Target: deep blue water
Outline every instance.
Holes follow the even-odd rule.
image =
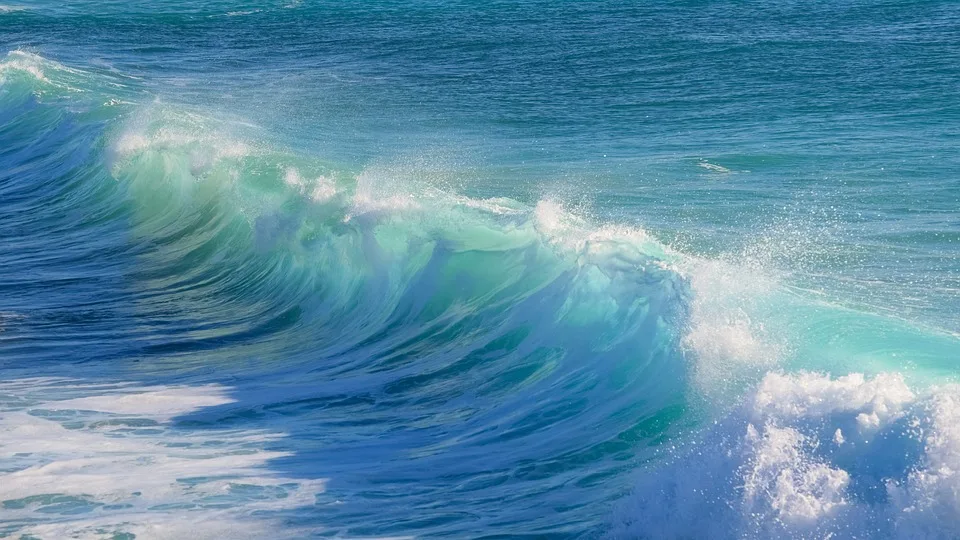
[[[960,4],[953,2],[563,2],[148,2],[38,0],[0,7],[0,538],[369,538],[960,538]]]

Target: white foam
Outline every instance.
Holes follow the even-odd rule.
[[[416,196],[411,190],[414,186],[406,185],[400,173],[389,168],[377,167],[371,167],[361,172],[357,179],[356,188],[351,202],[351,206],[343,221],[349,221],[357,216],[367,214],[392,214],[414,210],[418,210],[423,207],[417,198],[430,195],[421,190]]]
[[[231,127],[220,121],[179,108],[172,108],[158,103],[137,111],[115,137],[111,147],[113,159],[121,162],[147,152],[164,152],[164,164],[168,167],[181,163],[186,165],[189,173],[183,180],[199,177],[223,161],[235,162],[255,153],[254,147],[239,138],[232,136]],[[115,167],[115,174],[120,170]]]
[[[331,200],[338,194],[338,189],[334,181],[324,176],[319,176],[311,180],[305,179],[295,167],[286,167],[284,175],[284,179],[285,183],[304,195],[309,194],[310,199],[316,202],[322,203]]]
[[[218,385],[207,385],[196,387],[168,388],[122,388],[122,393],[95,396],[52,402],[46,405],[51,410],[82,410],[135,415],[166,421],[173,417],[202,408],[226,404],[235,401],[227,396],[227,389]]]
[[[204,146],[209,148],[213,156],[217,158],[243,158],[251,153],[250,147],[245,143],[210,133],[194,132],[172,128],[161,128],[150,131],[136,127],[121,134],[114,145],[114,149],[120,156],[127,156],[131,154],[148,150],[179,149],[188,149],[192,146]]]
[[[476,209],[493,214],[506,216],[513,215],[518,215],[524,213],[525,209],[520,207],[516,202],[510,199],[503,198],[475,199],[463,196],[456,196],[456,202],[467,207]]]
[[[260,539],[276,536],[277,530],[271,523],[252,521],[238,521],[230,511],[209,511],[199,515],[184,512],[176,518],[151,513],[131,514],[124,517],[124,521],[112,521],[108,519],[77,519],[64,523],[53,522],[28,526],[22,530],[24,535],[44,539],[54,539],[69,538],[87,540],[101,539],[105,540],[115,538],[122,534],[133,534],[137,539],[162,540],[180,540],[186,538],[198,540],[214,540],[240,538]]]
[[[738,410],[708,432],[702,441],[689,448],[676,450],[669,463],[642,473],[634,494],[625,500],[615,516],[610,536],[620,538],[957,538],[960,531],[960,387],[941,388],[925,394],[914,393],[899,374],[881,374],[874,377],[852,374],[835,378],[816,373],[779,374],[768,374]]]
[[[844,493],[850,482],[850,475],[845,471],[836,469],[809,457],[803,448],[810,443],[809,438],[793,428],[781,428],[770,425],[758,429],[752,424],[748,424],[743,440],[745,455],[750,457],[739,467],[743,482],[742,505],[751,517],[762,516],[770,523],[783,523],[789,528],[805,529],[820,520],[835,514],[849,504]]]
[[[898,532],[901,538],[960,538],[960,386],[952,385],[940,389],[926,406],[931,422],[924,437],[925,452],[922,461],[902,485],[889,480],[887,487],[892,507],[895,511]]]
[[[540,200],[533,211],[534,226],[544,242],[563,253],[587,257],[588,261],[609,256],[612,250],[622,255],[624,248],[638,255],[649,255],[657,258],[665,265],[675,257],[674,253],[643,229],[619,225],[595,226],[587,220],[569,211],[561,204],[551,200]]]
[[[784,347],[753,314],[761,303],[778,288],[778,280],[763,268],[738,258],[737,264],[721,260],[710,260],[687,257],[678,266],[680,272],[688,278],[691,292],[688,326],[682,344],[691,355],[693,381],[697,390],[715,400],[722,400],[737,392],[739,386],[760,377],[763,373],[777,365],[783,356]]]
[[[725,167],[715,164],[710,163],[706,161],[700,161],[697,165],[701,167],[715,173],[725,174],[729,174],[733,172],[733,171]]]
[[[24,51],[10,51],[4,60],[0,64],[0,82],[3,82],[5,74],[11,72],[20,72],[27,73],[39,81],[45,82],[49,82],[44,73],[44,64],[49,62],[38,55]]]
[[[26,74],[41,84],[34,88],[34,94],[40,96],[52,89],[56,89],[83,94],[87,76],[83,71],[71,68],[33,53],[21,50],[15,50],[9,52],[0,62],[0,84],[4,83],[8,75],[15,73]]]
[[[298,189],[302,189],[306,184],[305,180],[302,177],[297,169],[293,167],[287,167],[285,170],[284,179],[285,183],[290,186]]]
[[[833,379],[814,373],[801,373],[789,375],[771,373],[765,376],[754,396],[752,415],[757,421],[768,422],[772,419],[787,421],[807,417],[823,417],[833,414],[850,414],[855,418],[857,428],[863,432],[875,431],[902,417],[905,408],[915,400],[915,395],[907,386],[900,374],[882,374],[870,379],[859,373],[850,374]]]
[[[321,176],[315,179],[313,187],[310,194],[311,199],[316,202],[325,202],[334,198],[338,192],[337,188],[333,181]]]
[[[282,433],[237,429],[190,432],[169,423],[172,417],[204,408],[232,403],[225,386],[144,387],[85,383],[66,379],[9,380],[0,386],[0,396],[7,410],[0,415],[0,457],[6,464],[0,478],[0,501],[4,501],[4,519],[25,524],[15,532],[46,538],[110,538],[119,533],[132,533],[144,538],[180,538],[186,533],[199,538],[257,538],[282,530],[279,522],[253,513],[286,510],[315,504],[315,496],[323,491],[325,480],[288,478],[269,469],[270,461],[290,454],[265,449],[266,444],[284,437]],[[85,512],[58,511],[58,504],[85,508]],[[83,395],[69,399],[50,399],[66,393]]]

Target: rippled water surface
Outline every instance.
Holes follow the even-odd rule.
[[[680,2],[630,6],[615,2],[247,2],[33,1],[0,5],[0,534],[13,538],[722,538],[960,538],[960,385],[960,7],[952,2]]]

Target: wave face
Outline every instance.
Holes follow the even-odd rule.
[[[508,199],[474,199],[396,180],[389,169],[370,168],[354,175],[321,162],[227,135],[229,126],[177,107],[128,105],[122,97],[74,98],[74,89],[103,83],[34,55],[13,52],[5,61],[4,109],[11,117],[2,134],[9,158],[25,164],[5,186],[6,226],[20,238],[5,255],[37,274],[10,284],[20,289],[4,321],[4,360],[10,372],[60,373],[60,379],[15,378],[4,389],[11,456],[23,456],[4,482],[3,503],[16,511],[10,525],[21,534],[144,534],[161,527],[173,537],[195,522],[215,520],[211,535],[235,534],[251,516],[311,507],[303,519],[356,534],[465,534],[497,515],[534,530],[556,526],[555,515],[537,515],[545,499],[572,504],[567,482],[580,482],[583,499],[564,519],[575,523],[603,510],[583,503],[608,496],[589,487],[623,470],[630,459],[681,415],[685,370],[678,347],[690,289],[668,250],[641,230],[593,226],[548,200],[529,207]],[[64,357],[94,364],[69,371],[106,382],[62,378]],[[73,264],[87,271],[59,280],[56,272]],[[247,532],[255,537],[270,529],[258,524]]]
[[[948,124],[956,104],[934,91],[952,77],[893,53],[905,73],[926,72],[933,92],[926,101],[903,90],[930,122],[887,109],[890,99],[848,89],[874,77],[870,62],[834,73],[808,41],[831,28],[780,5],[759,28],[742,29],[731,14],[716,14],[691,37],[672,8],[464,6],[478,26],[470,31],[445,7],[205,4],[170,1],[147,6],[34,3],[0,8],[0,43],[11,48],[0,64],[0,535],[17,538],[510,537],[587,538],[960,538],[960,410],[955,183],[942,175],[959,161],[954,148],[930,134]],[[827,128],[811,89],[764,75],[771,61],[739,50],[768,34],[835,92],[845,111]],[[684,55],[691,41],[740,63],[750,85]],[[889,39],[909,42],[915,30],[944,39],[958,15],[945,7]],[[880,30],[860,33],[861,47],[896,48]],[[648,113],[672,120],[670,129],[645,124]],[[900,163],[899,177],[874,171]],[[778,34],[779,23],[808,33]]]

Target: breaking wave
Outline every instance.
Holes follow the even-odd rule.
[[[3,532],[44,536],[179,535],[253,535],[280,527],[336,535],[466,535],[481,529],[522,535],[562,531],[573,536],[764,538],[948,538],[960,535],[960,436],[956,386],[929,384],[957,348],[956,338],[807,297],[772,269],[743,258],[709,259],[674,250],[640,227],[599,223],[552,197],[526,203],[503,197],[471,198],[449,189],[450,179],[423,174],[415,161],[386,160],[355,169],[286,149],[260,127],[191,107],[144,99],[134,80],[74,70],[30,53],[13,52],[0,62],[0,201],[3,235],[18,240],[0,249],[0,259],[17,261],[0,274],[19,293],[0,314],[0,363],[9,374],[1,390]],[[902,370],[903,341],[929,345]],[[839,339],[823,327],[840,324],[859,330]],[[67,358],[86,358],[63,378]]]

